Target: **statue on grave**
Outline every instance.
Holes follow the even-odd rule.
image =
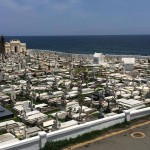
[[[33,110],[33,102],[31,102],[33,101],[29,102],[29,106],[32,112]]]
[[[108,105],[107,106],[106,110],[104,111],[107,113],[111,113],[110,100],[107,100]]]
[[[22,114],[24,119],[25,119],[26,121],[27,117],[25,109],[21,112],[24,112]]]
[[[98,118],[101,119],[99,118],[104,118],[103,109],[103,107],[100,107],[99,111],[99,115]]]
[[[54,130],[58,130],[59,129],[61,125],[59,121],[58,120],[58,114],[56,112],[55,117],[56,121],[55,119],[54,122],[53,126],[52,126]]]
[[[134,96],[133,91],[132,89],[130,98],[132,98],[133,100]]]
[[[26,140],[27,138],[27,130],[25,126],[24,128],[24,136]]]
[[[56,122],[58,122],[58,114],[57,113],[55,114]]]
[[[21,95],[25,94],[23,93],[24,89],[23,90],[23,85],[21,85],[20,95]]]
[[[61,100],[61,107],[64,112],[66,109],[66,107],[67,103],[65,99],[65,95],[62,95]]]

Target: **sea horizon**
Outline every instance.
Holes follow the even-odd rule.
[[[74,34],[70,35],[60,35],[62,34],[58,35],[8,35],[0,34],[6,37],[17,37],[15,36],[20,37],[24,36],[22,37],[29,36],[150,36],[150,32],[149,34],[103,34],[101,35],[97,34],[99,35],[93,34],[91,34],[87,35],[89,34],[85,35],[87,34],[75,35],[76,34],[72,35]]]
[[[42,36],[5,36],[6,42],[8,42],[13,39],[17,39],[27,44],[27,48],[30,49],[49,50],[63,52],[69,53],[88,54],[94,54],[95,52],[99,52],[104,54],[108,54],[121,55],[119,54],[126,55],[139,55],[146,56],[150,55],[150,35],[146,34],[148,35],[54,35],[46,36],[48,35]]]

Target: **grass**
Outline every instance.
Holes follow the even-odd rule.
[[[21,120],[17,115],[17,114],[13,109],[11,105],[7,105],[9,106],[5,106],[5,108],[14,113],[14,118],[7,119],[2,121],[2,122],[10,120],[13,120],[17,122],[21,122]]]
[[[85,68],[80,66],[81,67],[78,66],[74,68],[76,74],[80,74],[78,73],[85,71]]]
[[[96,118],[98,118],[99,112],[96,112],[91,114],[90,115]]]
[[[2,122],[5,122],[13,119],[14,118],[10,119],[11,118],[7,119],[0,120],[0,124]]]
[[[5,108],[12,112],[13,112],[13,110],[12,106],[8,105],[3,107],[5,107]]]
[[[56,108],[56,109],[43,113],[48,115],[59,111],[62,110],[57,108]]]
[[[67,120],[63,119],[58,118],[58,121],[63,122],[67,122],[65,121]],[[57,119],[53,116],[51,114],[50,116],[49,114],[49,118],[51,118],[55,120]]]
[[[93,131],[88,133],[86,133],[75,138],[73,138],[57,141],[49,141],[47,142],[42,150],[60,150],[66,147],[79,143],[83,142],[96,138],[105,133],[109,131],[110,130],[118,128],[123,128],[127,126],[129,124],[125,123],[121,123],[123,124],[118,124],[112,127],[106,129]]]
[[[8,132],[4,129],[2,130],[0,130],[0,135],[7,133]]]
[[[21,122],[21,118],[20,118],[17,116],[16,116],[12,119],[16,122]]]
[[[116,130],[128,127],[130,125],[138,123],[142,120],[145,121],[150,119],[150,115],[143,117],[139,119],[134,120],[130,122],[126,122],[112,126],[113,127],[106,128],[102,130],[97,130],[87,133],[86,133],[75,138],[66,139],[58,141],[48,141],[45,145],[42,150],[61,150],[72,145],[76,145],[75,144],[84,142],[90,140],[94,139],[104,134],[107,134],[109,131]]]
[[[37,105],[43,103],[40,99],[35,100],[34,98],[33,103],[33,104]]]

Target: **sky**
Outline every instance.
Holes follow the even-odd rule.
[[[25,36],[29,35],[33,36],[40,35],[107,35],[146,34],[150,34],[150,0],[0,0],[0,34],[15,36],[13,35]]]

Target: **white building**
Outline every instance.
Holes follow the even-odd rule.
[[[135,59],[136,58],[122,58],[122,60],[124,67],[125,71],[132,71],[134,69]]]
[[[104,63],[105,59],[105,55],[104,55],[101,53],[95,53],[93,56],[93,64],[95,65],[99,65],[103,63]]]
[[[8,43],[7,41],[5,44],[5,53],[12,53],[10,52],[21,53],[26,52],[26,43],[22,43],[18,40],[13,40]]]

